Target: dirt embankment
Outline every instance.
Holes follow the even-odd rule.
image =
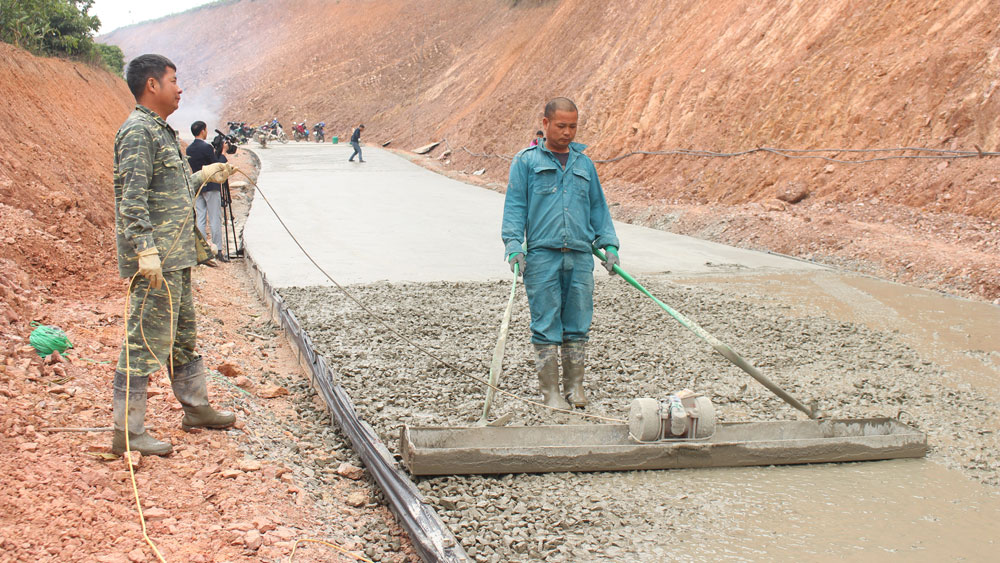
[[[115,265],[111,164],[113,137],[134,103],[122,79],[79,63],[35,57],[0,42],[0,180],[0,404],[0,538],[0,561],[101,561],[111,563],[156,560],[142,537],[126,465],[110,451],[111,381],[122,338],[125,288]],[[179,429],[180,411],[162,371],[152,376],[146,427],[176,446],[170,459],[142,458],[136,478],[150,536],[168,561],[273,561],[287,559],[299,538],[319,538],[383,561],[414,560],[412,549],[344,442],[330,428],[293,355],[258,302],[245,296],[253,290],[245,271],[236,263],[213,269],[198,268],[194,273],[199,311],[199,349],[211,369],[226,363],[229,378],[213,373],[208,386],[216,406],[238,412],[237,430],[187,433]],[[74,347],[62,358],[41,359],[28,344],[31,319],[65,329]],[[335,556],[327,547],[299,546],[296,561],[328,561]],[[245,215],[247,193],[234,191],[235,203]],[[249,158],[235,158],[237,165],[250,172]]]
[[[0,328],[23,335],[29,319],[53,297],[69,295],[101,299],[118,286],[114,254],[111,158],[114,134],[134,104],[124,80],[84,64],[34,56],[0,42],[0,97],[6,101],[0,105],[0,286]]]
[[[332,133],[343,135],[361,120],[368,125],[366,139],[408,148],[446,137],[455,151],[443,166],[455,170],[487,169],[486,181],[504,185],[507,161],[471,156],[458,147],[481,153],[513,154],[532,138],[544,100],[555,95],[573,96],[582,108],[581,140],[594,158],[612,158],[634,150],[696,149],[730,151],[760,147],[869,149],[911,146],[935,149],[1000,150],[1000,55],[996,27],[1000,6],[989,0],[959,0],[931,5],[917,0],[869,3],[811,0],[790,6],[747,1],[725,3],[683,2],[492,1],[471,10],[459,0],[354,2],[272,0],[267,2],[238,1],[116,31],[106,38],[132,56],[147,51],[161,51],[179,62],[188,88],[224,99],[223,118],[259,122],[275,116],[284,122],[326,120]],[[957,160],[913,159],[847,164],[758,153],[740,157],[636,156],[599,167],[617,218],[739,245],[775,250],[849,266],[904,281],[995,299],[1000,297],[997,226],[1000,216],[1000,160],[994,157]],[[899,153],[838,153],[824,155],[845,160]],[[786,192],[805,197],[795,205],[775,199]]]

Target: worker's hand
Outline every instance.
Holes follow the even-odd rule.
[[[205,166],[202,168],[203,176],[203,182],[209,182],[220,183],[225,182],[234,171],[234,168],[230,165],[226,163],[214,163]]]
[[[621,264],[617,252],[617,248],[613,246],[608,246],[604,248],[605,254],[605,260],[600,263],[609,271],[609,275],[615,275],[614,266]]]
[[[525,268],[525,258],[523,253],[519,252],[515,253],[508,257],[508,261],[510,265],[512,272],[517,272],[518,274],[523,276]],[[515,266],[518,268],[515,271]]]
[[[138,254],[138,273],[149,280],[151,289],[159,289],[164,280],[162,270],[161,262],[156,248],[154,246]]]

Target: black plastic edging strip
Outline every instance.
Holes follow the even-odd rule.
[[[390,507],[410,537],[415,550],[425,562],[468,563],[469,558],[451,531],[443,522],[431,506],[424,502],[422,496],[405,472],[401,470],[390,452],[369,424],[360,419],[348,392],[341,386],[334,383],[334,376],[323,356],[314,351],[311,340],[298,321],[244,246],[245,260],[257,288],[273,316],[280,320],[282,327],[298,349],[298,353],[309,359],[313,386],[319,390],[334,419],[348,438],[389,501]]]

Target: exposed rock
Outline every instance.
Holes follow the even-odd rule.
[[[346,462],[342,462],[336,469],[337,474],[348,479],[357,480],[362,478],[364,474],[364,470],[361,468]]]
[[[216,367],[216,370],[220,372],[224,376],[232,378],[242,374],[242,370],[237,366],[233,364],[229,363],[223,363]]]
[[[802,186],[793,185],[777,195],[776,198],[782,201],[792,204],[796,204],[809,196],[810,192],[806,187]]]
[[[251,529],[244,534],[244,543],[248,549],[254,551],[261,547],[263,540],[261,533],[255,529]]]
[[[155,507],[151,508],[145,509],[144,508],[143,513],[144,518],[148,521],[153,521],[162,520],[171,516],[170,512],[162,508]]]
[[[288,395],[289,391],[285,388],[281,386],[268,384],[261,388],[257,393],[259,397],[267,399]]]
[[[359,490],[349,493],[345,500],[345,503],[353,507],[359,507],[363,506],[368,503],[369,499],[368,492]]]
[[[239,463],[239,469],[244,472],[259,471],[262,467],[261,461],[253,460],[241,460]]]

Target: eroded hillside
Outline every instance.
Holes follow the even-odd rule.
[[[485,1],[474,4],[458,1],[251,1],[242,0],[116,31],[106,38],[132,56],[148,51],[162,52],[178,62],[190,98],[216,105],[221,119],[327,122],[341,135],[363,120],[370,138],[406,148],[446,137],[455,151],[445,167],[457,170],[487,167],[487,178],[502,185],[507,174],[504,160],[475,157],[465,152],[513,154],[531,138],[544,100],[555,95],[570,95],[582,108],[581,138],[593,158],[611,158],[636,150],[698,149],[725,152],[761,147],[867,149],[901,147],[995,151],[1000,148],[997,27],[1000,5],[989,0],[856,2],[848,0],[808,1],[785,5],[747,1],[719,3],[696,2]],[[839,263],[922,284],[998,298],[995,228],[1000,216],[1000,161],[995,158],[893,160],[851,165],[757,153],[738,157],[632,156],[599,168],[618,217],[728,242]],[[838,153],[826,157],[848,159],[894,155],[935,156],[927,153]],[[962,264],[927,258],[944,248],[961,254]],[[787,191],[807,195],[794,206],[774,199]]]
[[[0,297],[0,325],[7,324],[23,335],[31,314],[52,295],[103,296],[108,287],[118,287],[114,261],[114,220],[111,164],[113,137],[134,103],[123,79],[81,63],[37,57],[0,42],[0,110]]]

